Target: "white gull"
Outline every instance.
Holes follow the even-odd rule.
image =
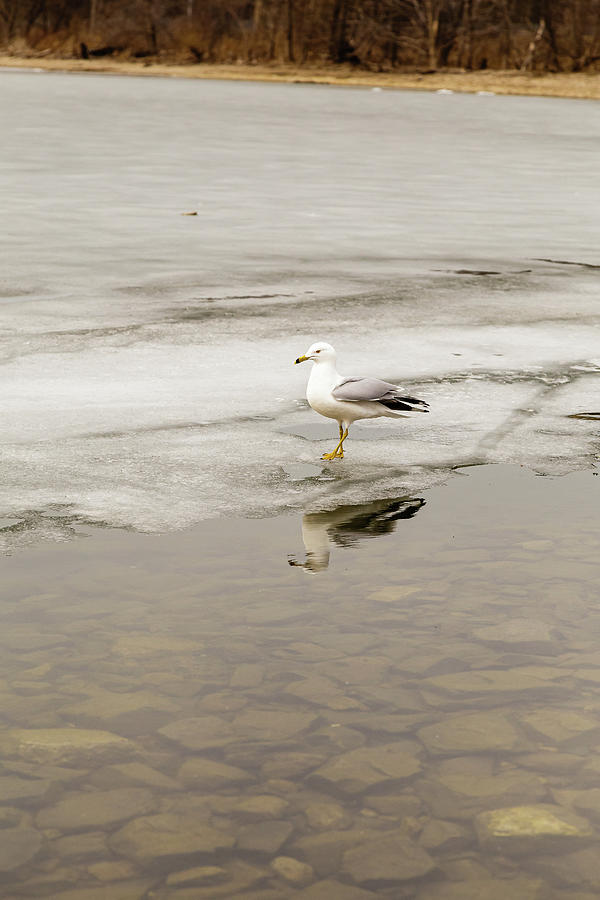
[[[343,444],[348,435],[350,425],[357,420],[384,416],[396,418],[405,417],[408,412],[428,412],[428,404],[424,401],[403,395],[399,386],[378,379],[360,376],[344,377],[336,370],[336,353],[333,347],[325,342],[316,342],[304,354],[296,359],[295,364],[310,360],[314,363],[308,382],[306,396],[309,404],[318,414],[337,420],[339,428],[339,443],[332,452],[323,454],[322,459],[330,460],[344,458]]]

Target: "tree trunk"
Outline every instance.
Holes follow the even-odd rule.
[[[502,60],[502,68],[506,69],[511,67],[513,54],[512,33],[512,25],[507,0],[503,0],[501,8],[502,10],[503,34],[504,42]]]
[[[152,51],[155,56],[158,55],[158,48],[157,29],[154,20],[150,25],[149,34],[152,50]]]
[[[439,8],[436,0],[424,0],[424,4],[425,8],[424,12],[428,66],[432,69],[437,69],[438,65],[438,48],[437,44],[439,29]]]
[[[430,19],[428,23],[428,63],[430,68],[436,69],[438,65],[437,42],[437,36],[439,25],[439,21],[436,19]]]
[[[520,71],[526,71],[529,66],[534,67],[535,55],[537,47],[543,36],[545,29],[545,21],[543,18],[539,24],[535,35],[529,44],[528,51],[524,59],[520,68]]]
[[[330,57],[333,62],[340,63],[345,61],[347,54],[346,27],[347,7],[347,0],[335,0],[331,25],[330,42]]]
[[[548,40],[550,52],[550,61],[556,72],[562,71],[562,67],[560,62],[554,15],[554,4],[553,0],[545,0],[542,8],[543,10],[542,15],[546,22],[546,31],[548,36]]]
[[[463,64],[466,69],[473,70],[473,0],[465,0],[463,19],[464,23],[465,45],[464,61]]]
[[[253,9],[252,26],[254,32],[256,33],[261,23],[263,8],[263,0],[255,0]]]
[[[294,0],[288,0],[287,5],[287,37],[288,59],[291,63],[295,61],[294,48]]]

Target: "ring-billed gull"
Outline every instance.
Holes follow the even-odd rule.
[[[407,412],[428,412],[428,404],[424,401],[403,395],[398,386],[378,379],[358,376],[346,377],[339,374],[336,368],[336,353],[333,347],[325,342],[316,342],[303,355],[297,358],[295,364],[310,360],[314,362],[307,386],[306,396],[309,404],[315,411],[338,422],[339,430],[339,443],[332,452],[323,454],[322,459],[331,460],[344,457],[343,444],[348,435],[350,425],[358,419],[381,417],[406,417]]]

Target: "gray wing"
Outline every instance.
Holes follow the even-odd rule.
[[[391,397],[395,394],[399,394],[399,390],[398,386],[378,379],[366,377],[351,377],[345,379],[333,389],[332,393],[334,397],[340,400],[355,402],[380,400],[386,398]]]
[[[402,395],[400,388],[396,385],[377,379],[365,377],[351,377],[345,379],[333,389],[332,394],[338,400],[350,402],[363,402],[367,401],[378,402],[393,412],[407,411],[412,412],[427,412],[429,408],[426,402],[415,398]]]

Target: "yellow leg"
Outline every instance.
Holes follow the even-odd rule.
[[[342,434],[340,443],[339,448],[337,452],[338,458],[343,458],[344,456],[343,448],[343,444],[345,440],[348,436],[348,429],[346,429]]]
[[[344,431],[341,425],[339,426],[340,440],[333,452],[329,453],[325,453],[321,458],[324,460],[332,460],[336,458],[344,458],[343,447],[343,441],[347,438],[348,434],[348,429]]]
[[[341,425],[338,425],[339,429],[339,442],[335,449],[330,453],[325,453],[321,458],[325,460],[331,460],[337,457],[339,451],[342,444],[343,436],[343,430]]]

